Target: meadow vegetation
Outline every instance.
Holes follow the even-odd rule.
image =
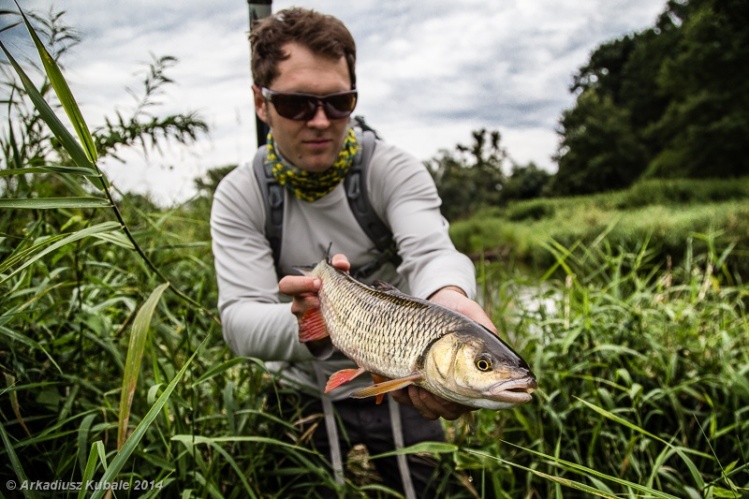
[[[314,497],[321,485],[335,486],[333,476],[318,466],[295,417],[280,419],[279,402],[289,389],[269,374],[260,360],[234,357],[224,345],[215,309],[216,297],[208,228],[210,193],[168,210],[137,196],[114,193],[97,166],[99,151],[54,60],[39,44],[46,70],[44,84],[35,86],[18,65],[13,96],[28,95],[34,106],[15,110],[3,131],[0,210],[0,496],[50,497],[49,491],[9,490],[7,484],[82,482],[84,490],[56,491],[58,497],[104,497],[107,483],[128,483],[115,497]],[[506,412],[478,411],[472,417],[445,424],[450,436],[448,443],[427,443],[405,451],[433,455],[448,470],[458,469],[466,487],[463,497],[532,498],[570,497],[739,498],[749,493],[749,288],[745,282],[749,208],[746,203],[747,182],[662,181],[639,184],[627,191],[600,196],[518,202],[453,224],[453,236],[460,247],[476,255],[482,302],[503,334],[532,366],[540,386],[530,403]],[[388,495],[360,461],[351,460],[342,496]],[[74,132],[59,124],[65,110]],[[38,88],[56,90],[58,102]]]
[[[541,272],[556,263],[555,246],[574,247],[579,244],[589,245],[601,241],[615,250],[635,251],[645,240],[664,262],[667,257],[678,263],[685,255],[689,241],[692,252],[706,253],[714,245],[730,249],[726,264],[729,270],[749,275],[749,177],[745,178],[698,180],[694,179],[644,180],[625,190],[582,196],[562,198],[542,198],[514,202],[504,207],[489,208],[468,219],[454,221],[451,227],[451,235],[458,248],[472,255],[518,262]]]

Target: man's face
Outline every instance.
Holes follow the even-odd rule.
[[[337,158],[348,128],[349,118],[328,119],[320,106],[313,118],[308,121],[297,121],[282,117],[277,112],[274,105],[264,100],[258,87],[253,87],[256,111],[261,120],[269,125],[277,148],[282,156],[297,167],[310,172],[321,172],[330,167]],[[351,84],[347,64],[343,57],[336,61],[316,55],[301,45],[292,42],[283,48],[290,55],[288,59],[281,61],[278,66],[279,76],[269,85],[269,89],[278,92],[315,94],[321,96],[351,90]]]

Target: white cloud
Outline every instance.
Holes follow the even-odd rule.
[[[568,90],[572,74],[587,61],[591,51],[603,42],[652,25],[666,0],[502,0],[497,2],[440,0],[412,2],[365,0],[344,3],[337,0],[275,0],[274,11],[297,4],[341,17],[357,40],[360,101],[356,114],[361,114],[387,138],[424,160],[436,155],[439,149],[470,142],[471,131],[480,128],[501,130],[504,146],[518,163],[533,162],[553,170],[551,158],[558,144],[554,128],[562,110],[574,102]],[[105,165],[123,189],[147,190],[163,201],[183,199],[192,191],[192,178],[209,168],[249,160],[255,149],[254,118],[250,90],[247,0],[185,0],[178,2],[167,0],[66,0],[66,21],[82,33],[84,40],[67,60],[66,73],[90,126],[98,126],[117,109],[130,110],[135,102],[123,89],[137,89],[151,54],[176,56],[180,62],[168,73],[178,84],[166,87],[158,113],[198,111],[211,127],[211,135],[190,148],[170,147],[164,157],[151,156],[148,164],[139,154],[127,154],[128,165]],[[54,0],[24,0],[23,7],[47,11]],[[1,7],[13,7],[9,0],[0,0]]]

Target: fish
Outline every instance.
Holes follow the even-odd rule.
[[[530,401],[538,383],[527,362],[495,334],[479,323],[451,309],[404,293],[388,283],[377,281],[371,286],[361,283],[324,259],[313,267],[297,268],[305,275],[319,278],[322,284],[319,293],[319,307],[307,309],[300,320],[299,338],[318,357],[324,359],[337,349],[356,364],[356,369],[344,369],[331,375],[325,388],[326,394],[365,373],[370,373],[374,381],[373,385],[355,391],[350,395],[355,398],[375,397],[379,404],[386,393],[414,385],[419,386],[440,397],[470,407],[496,410],[507,409]]]

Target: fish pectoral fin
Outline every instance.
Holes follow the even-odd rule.
[[[318,308],[313,308],[306,310],[299,325],[299,340],[304,343],[323,339],[329,337],[329,334],[323,318],[322,311]]]
[[[389,392],[401,389],[410,385],[423,379],[422,374],[416,374],[405,377],[386,381],[356,391],[351,394],[351,397],[356,398],[367,398],[367,397],[383,395]]]
[[[344,369],[336,372],[331,375],[326,385],[324,392],[327,393],[340,386],[352,380],[358,376],[366,372],[365,368],[360,368],[356,369]]]

